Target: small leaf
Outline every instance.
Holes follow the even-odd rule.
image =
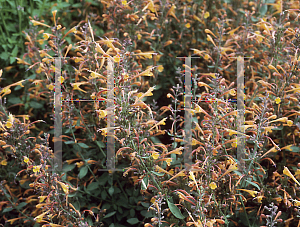
[[[141,184],[141,190],[147,190],[147,189],[149,182],[148,176],[146,176],[142,179]]]
[[[255,183],[248,180],[245,180],[245,181],[254,186],[257,188],[258,188],[259,191],[260,189],[260,187]]]
[[[88,167],[87,166],[83,166],[80,170],[79,175],[78,175],[80,179],[81,179],[86,176],[86,175],[88,171]]]
[[[165,173],[160,173],[153,171],[150,172],[158,176],[164,176]]]
[[[35,101],[30,101],[29,105],[33,108],[36,109],[40,109],[44,106],[40,103]]]
[[[133,225],[134,224],[140,223],[138,222],[140,221],[136,218],[129,218],[131,219],[127,219],[127,221],[128,223]]]
[[[78,143],[78,145],[82,148],[89,148],[89,146],[84,143]]]
[[[99,188],[99,186],[97,182],[93,182],[89,184],[87,188],[88,191],[92,191],[98,188]]]
[[[299,153],[300,149],[300,147],[296,146],[291,146],[291,150],[293,150],[290,152],[294,152]]]
[[[175,204],[171,202],[167,199],[167,203],[169,208],[170,208],[170,210],[175,217],[179,219],[183,219],[185,218],[182,214],[180,210]]]
[[[111,196],[112,196],[114,192],[114,188],[115,187],[111,186],[108,191],[108,192],[110,195]]]
[[[260,13],[263,17],[267,12],[268,8],[269,7],[265,4],[261,6],[259,10]]]
[[[112,211],[114,212],[108,213],[108,214],[103,217],[106,218],[113,216],[116,212],[117,211]]]

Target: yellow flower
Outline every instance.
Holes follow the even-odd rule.
[[[229,92],[229,93],[231,96],[235,96],[236,94],[236,93],[235,89],[231,89]]]
[[[40,42],[39,43],[41,46],[44,42],[44,40],[42,39],[40,39],[36,41]]]
[[[32,22],[34,26],[40,25],[43,26],[51,28],[50,27],[50,26],[40,22],[33,20],[30,21]]]
[[[188,173],[191,175],[188,177],[196,183],[196,180],[193,172],[191,171]]]
[[[82,161],[74,163],[76,164],[78,168],[82,167],[84,164],[84,162]]]
[[[37,197],[39,198],[39,203],[41,203],[48,197],[46,196],[41,196]]]
[[[102,135],[105,136],[107,136],[107,128],[101,128],[103,129],[99,129],[98,131],[102,131]]]
[[[300,184],[296,179],[291,173],[287,167],[284,167],[283,174],[284,174],[288,176],[294,180],[299,186]]]
[[[7,127],[5,128],[11,128],[13,124],[9,121],[8,121],[5,126]]]
[[[171,162],[172,162],[172,158],[168,158],[165,160],[168,166],[170,166]]]
[[[187,28],[190,28],[191,27],[190,23],[188,23],[184,26]]]
[[[19,81],[16,85],[18,85],[22,87],[24,87],[22,84],[23,81]]]
[[[237,142],[238,141],[234,142],[233,141],[232,146],[236,148],[237,146]]]
[[[157,69],[158,69],[159,72],[162,72],[164,69],[165,68],[161,65],[159,65]]]
[[[122,5],[125,5],[123,6],[127,5],[127,1],[126,0],[122,0]]]
[[[59,183],[63,190],[66,194],[69,194],[69,186],[59,181],[56,182]]]
[[[84,60],[83,58],[76,57],[75,60],[76,64],[77,63],[81,61],[85,61]]]
[[[258,203],[262,203],[262,200],[264,196],[257,196],[256,198]]]
[[[44,33],[43,36],[44,40],[48,40],[50,38],[51,34],[47,33]]]
[[[206,20],[210,15],[210,13],[209,12],[205,12],[204,17]]]
[[[206,55],[205,53],[204,58],[207,62],[210,58],[211,57],[207,54]]]
[[[157,158],[158,160],[159,154],[158,152],[153,152],[151,156],[152,156],[152,158],[156,160]]]
[[[45,212],[35,217],[34,219],[37,223],[42,222],[43,218],[48,212],[48,211]]]
[[[0,94],[4,93],[3,94],[3,96],[7,94],[10,94],[11,92],[10,87],[8,86],[4,88],[3,88]]]
[[[64,78],[61,76],[60,75],[59,82],[62,84],[64,82]]]
[[[152,197],[150,201],[152,203],[154,203],[156,201],[155,197]]]
[[[276,104],[282,103],[281,102],[281,100],[278,96],[275,100]]]
[[[216,190],[217,186],[215,182],[213,182],[209,184],[209,187],[214,190],[215,188]]]
[[[292,126],[293,125],[293,121],[291,120],[287,120],[287,122],[288,126]]]
[[[120,62],[120,57],[121,56],[117,55],[113,57],[115,63],[116,61],[117,63]]]
[[[105,110],[100,110],[96,111],[98,112],[99,119],[104,118],[106,115],[107,117],[107,111]]]
[[[83,84],[87,84],[89,82],[79,82],[71,84],[73,86],[73,90],[79,90],[85,93],[87,93],[87,92],[79,87],[79,86]]]
[[[139,41],[142,37],[143,36],[139,33],[137,36],[137,37]]]
[[[40,67],[36,69],[36,73],[39,74],[42,72],[42,68]]]
[[[54,90],[54,88],[53,84],[49,84],[51,85],[47,85],[48,89],[50,90]]]
[[[0,164],[4,166],[8,165],[7,164],[7,160],[5,159],[1,161]]]
[[[259,192],[256,191],[244,189],[238,189],[236,190],[241,190],[247,192],[253,197],[255,197],[255,195]]]
[[[27,163],[29,162],[29,158],[25,156],[23,156],[24,158],[24,162]]]
[[[294,206],[300,206],[300,201],[296,200],[294,202]]]
[[[33,166],[33,172],[35,173],[40,171],[41,166]]]

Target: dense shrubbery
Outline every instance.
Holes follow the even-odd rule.
[[[28,66],[28,77],[2,87],[1,92],[0,138],[1,150],[1,223],[6,226],[206,226],[296,226],[300,221],[299,177],[300,173],[299,154],[299,102],[300,32],[297,27],[299,14],[299,1],[282,2],[278,1],[241,2],[233,0],[221,1],[116,1],[100,0],[102,2],[84,5],[85,20],[71,22],[58,17],[62,12],[54,10],[46,22],[32,17],[30,27],[25,31],[27,52],[18,59],[18,63]],[[245,160],[237,159],[237,136],[239,132],[237,104],[227,99],[237,99],[237,56],[239,61],[244,57],[245,103]],[[55,89],[61,86],[62,104],[61,108],[63,152],[63,170],[54,169],[53,163],[54,105]],[[186,66],[180,57],[190,55],[201,57],[192,61],[192,96],[191,109],[185,109],[185,73]],[[7,110],[6,97],[13,105],[27,99],[27,107],[14,114]],[[191,115],[191,144],[187,145],[184,127],[187,115]],[[116,160],[107,160],[106,144],[110,142],[113,137]],[[185,149],[192,146],[192,165],[188,166],[184,161]],[[61,56],[61,78],[55,80],[57,58]],[[107,161],[117,162],[115,168],[122,171],[106,171]],[[21,97],[10,97],[14,91],[23,89]],[[114,80],[114,90],[109,87],[110,77]],[[113,126],[114,136],[109,129],[108,125]],[[108,122],[113,114],[115,122]]]

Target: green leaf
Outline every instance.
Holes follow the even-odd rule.
[[[131,219],[127,219],[127,221],[128,223],[133,225],[134,224],[140,223],[138,222],[140,221],[136,218],[129,218]]]
[[[76,142],[73,141],[64,141],[65,144],[72,144]]]
[[[245,181],[254,186],[257,188],[258,188],[259,191],[260,189],[260,187],[255,183],[248,180],[245,180]]]
[[[153,171],[150,172],[158,176],[164,176],[165,173],[160,173]]]
[[[283,126],[278,126],[280,127],[272,128],[272,130],[274,130],[279,131],[283,129]]]
[[[73,170],[75,168],[75,164],[69,164],[71,165],[65,164],[63,167],[63,171],[66,172]]]
[[[99,188],[99,184],[97,182],[93,182],[89,184],[87,188],[88,191],[92,191]]]
[[[27,203],[26,202],[22,202],[16,207],[19,209],[20,209],[27,205]]]
[[[294,152],[298,153],[300,151],[300,147],[296,146],[291,146],[292,151],[290,152]]]
[[[148,176],[146,176],[142,179],[141,184],[141,190],[147,190],[147,189],[149,182]]]
[[[9,207],[5,208],[4,208],[2,212],[3,213],[9,212],[15,208]]]
[[[179,219],[183,219],[185,218],[182,214],[178,207],[173,203],[168,200],[170,199],[167,199],[167,203],[170,210],[175,217]]]
[[[82,148],[89,148],[89,146],[84,143],[78,143],[78,145]]]
[[[86,175],[88,171],[88,167],[86,166],[82,166],[84,167],[81,167],[78,177],[81,179],[86,176]]]
[[[116,212],[117,211],[112,211],[114,212],[108,213],[108,214],[103,217],[106,218],[113,216]]]
[[[22,103],[21,99],[18,97],[11,97],[13,98],[9,98],[8,101],[8,102],[13,104]]]
[[[30,101],[29,105],[33,108],[38,109],[44,108],[43,107],[43,105],[41,103],[34,101]]]
[[[107,193],[104,189],[101,193],[101,197],[104,201],[106,199],[108,194]]]
[[[110,195],[111,196],[112,196],[114,192],[114,188],[115,187],[111,186],[108,191],[108,192]]]
[[[267,12],[268,8],[269,7],[265,4],[261,6],[259,10],[260,13],[263,17]]]

